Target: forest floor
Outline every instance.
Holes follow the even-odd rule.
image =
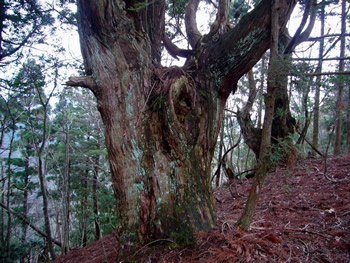
[[[336,158],[331,156],[328,160],[327,176],[337,182],[332,182],[324,177],[324,162],[320,159],[308,159],[300,162],[293,168],[278,168],[268,178],[263,189],[254,219],[248,232],[243,232],[234,228],[234,224],[238,219],[245,204],[252,180],[236,180],[237,192],[233,186],[230,193],[229,186],[224,186],[215,190],[217,213],[217,223],[215,228],[208,233],[200,232],[196,234],[197,242],[193,248],[184,249],[161,246],[160,242],[141,248],[138,252],[139,262],[275,262],[335,262],[350,263],[350,156],[342,156]],[[79,250],[75,250],[63,257],[57,259],[54,263],[76,263],[80,262],[99,263],[116,262],[116,253],[117,242],[115,234],[111,234]]]

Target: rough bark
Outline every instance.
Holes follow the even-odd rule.
[[[336,115],[335,137],[334,148],[334,155],[338,155],[341,154],[342,128],[342,115],[343,103],[342,101],[343,97],[344,81],[340,80],[337,84],[337,92]],[[342,4],[341,27],[341,38],[340,51],[339,72],[345,71],[344,70],[345,66],[344,59],[343,59],[345,55],[345,43],[346,37],[345,39],[346,27],[346,16],[345,18],[346,1],[342,0]]]
[[[264,0],[233,29],[224,34],[218,39],[210,39],[203,43],[200,39],[191,41],[195,49],[183,68],[164,68],[159,65],[160,45],[151,40],[163,35],[164,27],[164,1],[157,1],[136,12],[130,10],[130,6],[121,1],[99,0],[101,1],[79,0],[78,5],[79,31],[87,77],[78,79],[71,78],[69,85],[78,85],[90,88],[97,98],[98,105],[105,127],[105,135],[113,184],[117,200],[119,240],[122,248],[127,249],[153,238],[170,237],[183,244],[193,243],[193,232],[199,230],[208,231],[215,223],[213,196],[211,188],[211,164],[226,100],[231,91],[235,91],[237,82],[258,60],[269,46],[270,32],[270,0]],[[280,5],[281,15],[279,22],[282,28],[285,24],[295,3],[291,0],[283,0]]]

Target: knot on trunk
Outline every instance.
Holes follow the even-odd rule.
[[[193,110],[195,114],[196,94],[195,88],[186,76],[182,76],[174,80],[173,80],[169,88],[168,99],[169,104],[170,108],[170,112],[171,116],[178,125],[184,128],[188,128],[186,124],[188,124],[187,121],[193,114],[190,114]]]
[[[179,131],[183,129],[188,130],[193,129],[201,112],[198,101],[199,99],[198,93],[196,90],[196,85],[191,76],[180,68],[178,67],[172,67],[170,68],[162,68],[158,69],[156,86],[150,100],[150,107],[152,111],[161,112],[168,117],[172,126]]]

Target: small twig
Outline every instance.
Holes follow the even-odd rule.
[[[350,214],[350,211],[348,211],[343,214],[342,215],[342,216],[346,216],[346,215]]]
[[[305,246],[307,254],[305,262],[308,262],[309,256],[309,250],[307,245],[303,240],[299,239],[298,240]]]
[[[302,229],[293,229],[287,228],[283,230],[289,230],[297,232],[303,232],[312,234],[317,235],[318,235],[327,239],[329,239],[332,237],[323,234],[308,230],[304,229],[306,230]]]
[[[251,223],[251,225],[256,224],[260,222],[264,222],[266,220],[263,219],[259,219],[261,220],[258,220],[254,222]]]
[[[221,165],[225,166],[226,161],[225,160],[226,157],[228,153],[239,145],[241,139],[241,135],[243,134],[240,133],[239,137],[236,143],[237,144],[235,144],[226,151],[219,162],[218,167],[211,179],[211,183],[213,180],[217,175],[220,170]]]
[[[222,201],[216,197],[215,196],[215,200],[220,203],[223,203],[223,201]]]
[[[153,241],[152,241],[148,243],[142,247],[133,254],[133,258],[134,257],[139,253],[145,248],[155,243],[159,242],[164,241],[176,244],[177,243],[172,240],[168,239],[158,239]]]
[[[226,225],[229,230],[232,230],[232,228],[229,223],[233,221],[226,221],[224,222],[223,223],[221,229],[222,233],[224,233],[225,225]]]
[[[291,247],[287,244],[287,245],[289,249],[289,259],[288,257],[287,261],[284,262],[290,262],[291,260],[292,251]]]
[[[318,154],[322,157],[325,157],[324,154],[321,153],[310,141],[306,138],[304,138],[304,141],[306,141],[307,145],[308,143],[310,147]],[[297,133],[301,136],[301,134],[297,129]]]

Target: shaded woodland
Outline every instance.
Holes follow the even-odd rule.
[[[0,121],[1,125],[0,196],[0,262],[115,262],[133,260],[144,262],[345,262],[350,260],[350,195],[350,94],[348,56],[349,3],[345,1],[286,0],[238,1],[133,1],[89,0],[46,2],[0,0]],[[73,44],[63,35],[79,34],[81,54],[72,55]]]

